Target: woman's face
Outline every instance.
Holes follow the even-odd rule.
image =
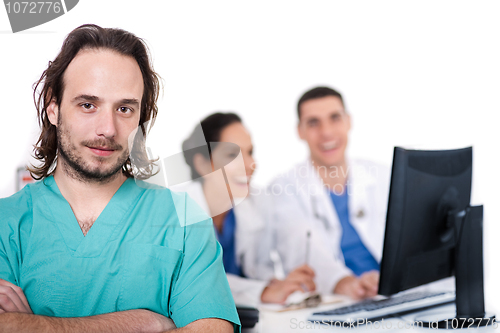
[[[256,166],[253,156],[253,147],[250,134],[242,124],[238,122],[229,125],[222,130],[219,141],[223,144],[218,144],[212,152],[212,157],[215,169],[224,167],[227,179],[227,184],[232,193],[233,197],[245,197],[249,191],[249,183]],[[239,150],[241,150],[242,159],[238,158]],[[228,145],[223,143],[233,143]]]

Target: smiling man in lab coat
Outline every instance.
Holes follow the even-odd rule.
[[[317,87],[306,92],[299,100],[297,107],[299,121],[298,130],[299,137],[308,144],[310,155],[308,159],[274,180],[270,185],[269,190],[273,195],[274,205],[272,233],[276,249],[281,256],[286,272],[304,263],[308,264],[315,270],[317,289],[324,293],[339,293],[358,299],[376,295],[378,287],[379,267],[382,252],[390,174],[388,168],[366,161],[351,160],[346,157],[346,151],[351,123],[350,115],[346,111],[341,94],[329,87]]]

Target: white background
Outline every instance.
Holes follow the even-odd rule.
[[[260,167],[255,176],[256,184],[265,185],[273,176],[307,157],[307,148],[296,136],[296,101],[305,90],[317,85],[329,85],[342,91],[353,122],[349,151],[350,156],[368,158],[390,166],[394,145],[416,148],[454,148],[472,145],[474,149],[473,203],[485,205],[486,300],[488,309],[500,313],[500,292],[498,263],[500,226],[498,161],[497,150],[500,139],[497,123],[500,106],[500,1],[254,1],[245,3],[233,1],[112,1],[82,0],[75,8],[60,18],[24,32],[12,34],[5,9],[0,7],[0,157],[0,198],[14,194],[16,168],[30,162],[30,154],[38,133],[31,87],[57,53],[66,34],[79,25],[89,23],[128,30],[145,39],[151,48],[156,70],[164,79],[164,94],[159,103],[160,113],[152,132],[151,143],[154,153],[163,157],[179,152],[181,143],[200,119],[216,110],[238,112],[253,135],[255,155]]]

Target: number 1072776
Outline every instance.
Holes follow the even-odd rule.
[[[6,9],[8,14],[14,13],[17,14],[21,13],[22,14],[29,14],[54,13],[59,14],[63,9],[60,1],[54,2],[5,2]]]

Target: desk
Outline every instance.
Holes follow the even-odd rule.
[[[322,305],[316,308],[282,312],[274,312],[263,310],[260,311],[259,323],[253,329],[244,329],[243,333],[279,333],[323,331],[330,331],[340,329],[354,331],[395,332],[405,331],[412,332],[441,332],[445,330],[432,330],[415,326],[411,327],[412,323],[414,323],[416,318],[429,315],[430,316],[440,313],[455,312],[455,305],[451,304],[438,307],[425,311],[417,312],[400,317],[388,319],[369,325],[362,325],[358,327],[341,328],[322,325],[317,325],[313,328],[311,323],[310,327],[306,327],[306,321],[308,316],[313,312],[328,310],[345,305],[345,303],[332,304]],[[470,328],[459,332],[469,332],[473,331],[484,332],[500,332],[500,322],[496,329],[492,326],[477,328]]]
[[[304,309],[292,311],[280,312],[276,312],[260,309],[260,315],[259,322],[254,328],[242,330],[245,333],[263,333],[302,332],[342,330],[373,332],[435,332],[452,331],[450,330],[444,330],[430,329],[418,327],[410,325],[417,320],[422,320],[421,317],[432,319],[439,313],[456,313],[455,304],[450,304],[419,312],[415,312],[404,316],[383,320],[384,325],[382,328],[382,321],[379,322],[380,325],[362,325],[358,327],[341,328],[323,325],[314,327],[306,328],[306,322],[309,315],[314,312],[326,311],[353,303],[346,298],[342,302],[338,303],[321,305],[315,308]],[[453,277],[441,280],[408,290],[408,292],[427,291],[433,292],[446,291],[453,291],[455,282]],[[498,328],[496,329],[491,326],[478,328],[472,328],[464,330],[452,330],[458,332],[495,332],[500,333],[500,319],[499,314],[497,311]],[[488,305],[485,310],[489,310]]]

